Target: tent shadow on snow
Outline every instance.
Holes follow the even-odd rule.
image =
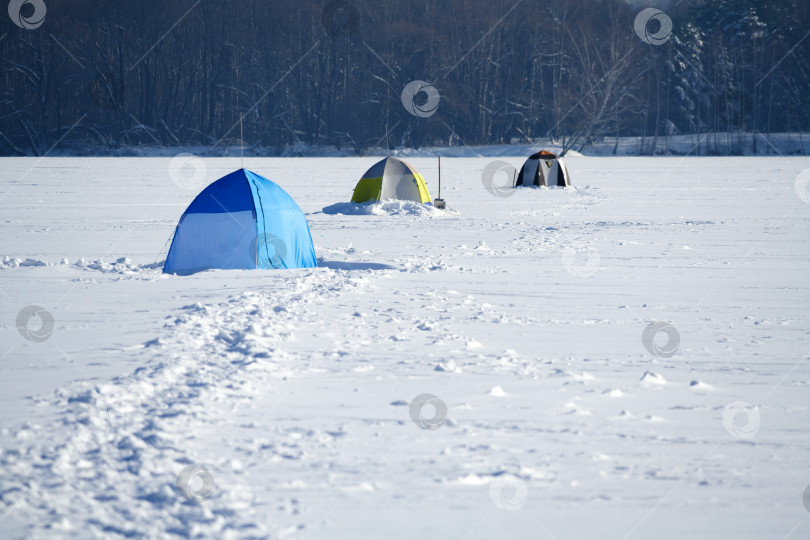
[[[397,270],[397,268],[383,263],[363,262],[358,262],[330,260],[324,260],[320,259],[318,263],[319,268],[327,268],[333,270]]]

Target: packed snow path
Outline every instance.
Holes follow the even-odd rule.
[[[810,527],[802,495],[810,480],[810,365],[810,273],[810,205],[797,189],[810,160],[802,158],[575,158],[568,161],[575,189],[487,191],[480,176],[490,159],[443,160],[443,195],[452,210],[445,212],[397,203],[362,208],[346,204],[355,181],[375,158],[247,160],[246,166],[284,186],[308,214],[321,264],[319,269],[282,272],[208,272],[185,278],[162,275],[155,260],[182,211],[201,186],[173,185],[166,159],[5,159],[0,174],[1,238],[0,529],[9,537],[402,538],[804,538]],[[53,335],[41,342],[26,340],[14,324],[21,309],[39,305],[54,317]],[[179,493],[177,477],[190,466],[207,472],[215,487],[196,503]],[[679,343],[673,355],[663,331],[645,344],[643,334],[653,321],[666,321]],[[239,166],[236,160],[205,160],[208,182]],[[434,160],[412,159],[434,191]]]

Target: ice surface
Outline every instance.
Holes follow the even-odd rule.
[[[0,536],[15,538],[408,538],[704,539],[804,538],[810,526],[802,495],[810,482],[810,312],[810,206],[795,187],[808,158],[569,158],[574,189],[486,190],[480,173],[493,158],[442,159],[442,193],[452,212],[394,201],[364,206],[347,203],[358,178],[377,158],[245,159],[245,166],[283,186],[308,215],[321,268],[289,271],[211,271],[184,278],[159,272],[175,223],[197,191],[172,184],[168,158],[2,159],[0,182]],[[209,182],[240,166],[239,159],[205,159]],[[53,316],[52,333],[34,316],[18,331],[17,315],[31,305]],[[437,172],[433,158],[411,158],[435,195]],[[677,348],[663,331],[644,339],[651,323],[677,331]],[[521,158],[500,158],[519,168]]]

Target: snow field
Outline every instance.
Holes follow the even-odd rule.
[[[807,264],[810,209],[800,190],[810,158],[570,158],[568,163],[575,189],[523,189],[495,196],[482,185],[481,172],[493,158],[443,159],[443,193],[451,212],[391,202],[372,207],[347,204],[353,185],[374,158],[247,159],[245,166],[284,186],[308,215],[321,268],[283,272],[207,272],[184,278],[161,275],[159,253],[184,208],[202,186],[172,178],[169,159],[5,159],[1,174],[3,218],[0,280],[2,315],[0,358],[0,526],[11,537],[428,538],[801,538],[810,523],[801,495],[810,482],[807,435],[810,343]],[[39,305],[54,316],[53,334],[43,342],[27,341],[16,328],[15,317],[27,305]],[[188,467],[199,467],[213,478],[215,489],[197,503],[181,495],[176,478]],[[238,160],[204,159],[207,182],[239,166]],[[654,321],[665,322],[679,342],[673,355],[666,335],[643,336]],[[435,198],[435,160],[408,159],[424,175]]]

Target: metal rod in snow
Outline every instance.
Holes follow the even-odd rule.
[[[441,199],[441,157],[439,154],[438,159],[438,186],[439,184],[438,193],[438,198]]]

